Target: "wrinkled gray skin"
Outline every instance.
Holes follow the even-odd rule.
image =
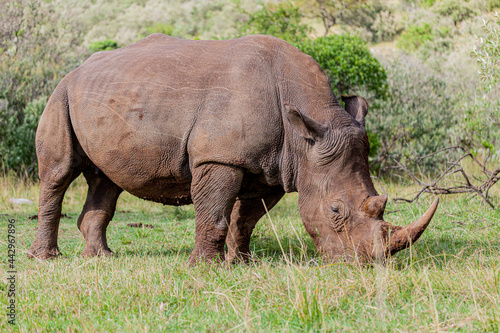
[[[248,260],[250,237],[255,224],[265,213],[263,202],[270,210],[286,192],[299,192],[299,212],[306,228],[321,253],[332,258],[372,260],[382,258],[415,242],[414,232],[391,226],[381,219],[387,197],[378,195],[370,178],[367,159],[369,148],[364,122],[368,107],[363,98],[345,97],[346,109],[342,108],[332,91],[326,76],[314,60],[282,40],[266,36],[250,36],[228,41],[191,41],[155,34],[122,49],[96,53],[62,80],[51,97],[41,118],[36,139],[41,184],[38,232],[28,255],[48,259],[60,254],[57,243],[58,229],[63,196],[70,183],[83,172],[89,186],[88,196],[77,224],[86,241],[82,255],[107,255],[112,253],[106,242],[106,228],[113,216],[119,195],[124,190],[138,197],[171,205],[194,204],[196,219],[195,247],[189,261],[224,259],[224,242],[228,245],[227,261]],[[419,236],[430,220],[428,217],[422,230],[422,220],[415,225]],[[397,247],[391,241],[395,231],[400,231]]]

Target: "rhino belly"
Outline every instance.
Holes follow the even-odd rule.
[[[191,177],[185,145],[187,136],[186,131],[182,126],[182,121],[166,121],[160,122],[145,120],[147,112],[136,114],[132,111],[119,114],[111,114],[95,108],[92,113],[82,115],[75,111],[72,115],[72,124],[77,138],[86,154],[93,163],[116,184],[123,189],[138,197],[166,204],[178,205],[191,203],[190,192]],[[137,122],[134,118],[141,119]]]
[[[99,146],[99,149],[95,149],[91,146],[87,147],[89,157],[100,170],[104,173],[116,184],[128,192],[138,197],[149,200],[171,205],[191,204],[190,189],[191,178],[187,163],[184,163],[180,151],[176,151],[175,145],[163,144],[167,147],[152,143],[150,137],[147,138],[123,140],[120,149],[114,149],[110,146],[105,147]]]

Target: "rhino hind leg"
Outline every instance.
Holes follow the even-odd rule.
[[[250,250],[250,241],[253,230],[260,218],[266,214],[266,209],[271,210],[280,200],[284,194],[284,190],[281,188],[272,189],[267,195],[262,198],[248,199],[238,199],[235,204],[231,216],[231,222],[226,242],[228,250],[228,254],[226,260],[231,263],[235,263],[239,262],[248,263],[251,257]]]
[[[243,170],[234,166],[218,164],[203,164],[192,171],[193,178],[191,186],[192,199],[195,211],[196,234],[195,235],[195,247],[190,257],[190,263],[195,263],[201,261],[224,261],[224,246],[229,226],[231,213],[241,186],[243,175]]]
[[[36,150],[39,164],[40,190],[37,233],[28,253],[28,258],[50,259],[61,254],[58,247],[58,234],[63,198],[68,187],[75,178],[79,176],[86,161],[86,157],[73,134],[69,117],[68,104],[65,87],[62,82],[56,89],[47,104],[38,126],[36,138]]]
[[[41,179],[40,188],[39,210],[38,214],[39,220],[37,232],[36,236],[28,252],[28,258],[50,259],[61,255],[58,245],[58,234],[63,198],[66,191],[71,182],[79,175],[70,173],[57,180],[52,179]]]
[[[107,256],[113,254],[107,244],[106,231],[108,225],[115,213],[117,199],[123,190],[115,184],[97,168],[91,167],[83,171],[88,184],[88,189],[87,198],[81,214],[78,220],[78,227],[85,239],[85,246],[82,252],[81,256]]]

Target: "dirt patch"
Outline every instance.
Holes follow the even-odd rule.
[[[138,228],[143,228],[141,227],[147,228],[151,228],[151,229],[155,227],[153,225],[138,223],[130,223],[126,225],[129,227]]]

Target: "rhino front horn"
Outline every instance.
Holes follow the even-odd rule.
[[[425,230],[430,222],[438,206],[439,198],[436,198],[430,207],[422,217],[410,224],[405,227],[400,228],[394,227],[390,235],[390,241],[389,250],[391,255],[410,246],[412,243],[416,242]]]

